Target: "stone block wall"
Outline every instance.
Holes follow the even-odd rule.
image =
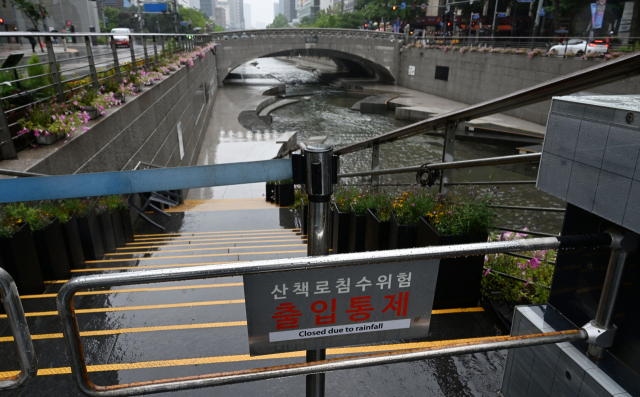
[[[583,60],[579,58],[560,58],[536,57],[530,60],[524,55],[484,53],[468,53],[462,54],[457,51],[444,51],[435,49],[413,48],[404,48],[402,53],[398,84],[402,86],[468,104],[475,104],[517,91],[594,65],[603,60]],[[590,93],[605,95],[640,95],[640,78],[636,77],[590,89]],[[506,114],[546,126],[551,100],[506,112]],[[435,79],[436,66],[449,67],[448,81]],[[415,66],[415,76],[408,76],[409,66]]]
[[[130,170],[140,161],[167,167],[189,166],[196,164],[217,90],[216,67],[216,57],[209,51],[204,59],[196,59],[193,67],[183,66],[177,71],[132,97],[127,97],[126,103],[98,119],[91,129],[73,136],[67,143],[42,151],[43,158],[30,159],[30,166],[22,168],[28,171],[52,175]],[[211,95],[207,94],[208,99],[199,113],[194,111],[196,106],[195,94],[203,83]],[[180,159],[180,153],[177,128],[177,122],[181,122],[183,136],[184,158]]]

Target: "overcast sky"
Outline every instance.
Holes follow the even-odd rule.
[[[261,22],[265,24],[268,24],[272,22],[274,18],[273,13],[273,4],[275,0],[244,0],[244,4],[251,4],[251,14],[252,22],[255,26],[256,22]]]

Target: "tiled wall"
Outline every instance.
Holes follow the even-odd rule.
[[[509,350],[501,392],[506,397],[630,397],[636,395],[630,393],[586,356],[587,345],[582,342],[567,343],[563,343],[513,349]],[[559,313],[547,305],[538,305],[534,306],[520,306],[516,308],[511,334],[512,336],[525,335],[573,329],[576,328]],[[631,383],[636,381],[621,371],[613,371],[620,372],[619,377],[625,377]],[[613,358],[608,357],[608,366],[614,365]]]

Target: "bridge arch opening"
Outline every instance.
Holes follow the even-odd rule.
[[[374,79],[384,83],[389,83],[393,84],[396,80],[387,67],[360,56],[340,51],[317,48],[299,48],[273,52],[257,56],[250,54],[240,57],[229,67],[226,70],[220,71],[220,82],[223,82],[235,69],[248,62],[255,59],[264,58],[299,56],[317,57],[330,58],[335,62],[339,72],[347,72],[349,75]]]

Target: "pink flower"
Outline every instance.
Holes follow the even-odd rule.
[[[46,131],[44,135],[47,136],[51,135],[50,132]]]
[[[525,284],[525,287],[528,286],[531,280],[530,278],[527,278],[527,280]]]
[[[530,265],[532,269],[535,269],[540,266],[540,263],[538,259],[538,258],[533,257],[529,262]]]
[[[487,276],[491,271],[491,269],[487,269],[484,275],[485,276]]]
[[[54,115],[51,116],[53,120],[56,120],[56,116]]]
[[[91,128],[85,127],[83,125],[82,130],[85,131],[86,131],[90,129]]]
[[[78,106],[78,102],[76,101],[73,102],[74,106]]]
[[[526,264],[523,264],[519,262],[517,262],[517,266],[521,269],[524,269],[526,266]]]
[[[39,130],[34,130],[34,136],[39,137],[40,135]]]
[[[415,203],[412,203],[412,207],[415,207]]]
[[[35,144],[34,143],[33,148],[38,148],[38,146],[39,145]]]

